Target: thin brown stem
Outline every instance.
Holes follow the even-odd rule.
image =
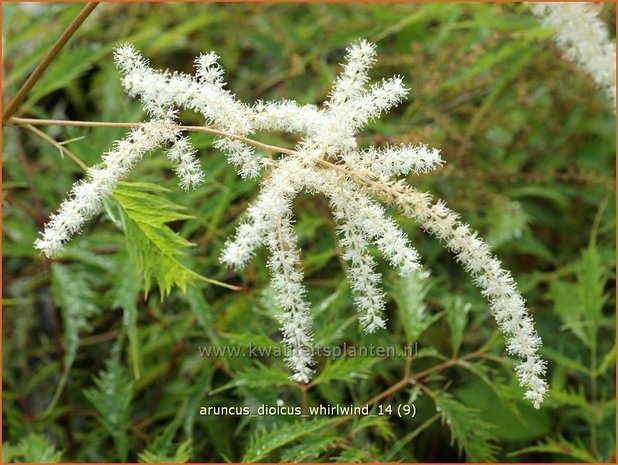
[[[144,123],[114,122],[103,122],[81,121],[27,118],[24,118],[12,117],[9,122],[18,125],[45,126],[52,125],[82,127],[91,127],[130,128],[139,126]],[[233,134],[208,126],[189,126],[179,125],[178,128],[185,131],[204,132],[241,141],[247,144],[266,151],[291,155],[296,153],[295,151],[281,147],[266,144],[244,136]]]
[[[452,359],[433,366],[429,368],[414,374],[414,381],[419,380],[424,378],[433,373],[441,371],[447,368],[455,366],[460,363],[460,359]]]
[[[62,126],[85,127],[127,127],[129,128],[138,126],[143,123],[109,122],[101,122],[87,121],[69,120],[49,119],[29,118],[13,117],[7,122],[9,123],[19,125],[24,125],[26,124],[36,126]]]
[[[316,164],[325,168],[336,170],[345,175],[353,178],[371,189],[387,203],[392,203],[399,193],[401,194],[397,188],[381,181],[369,178],[360,173],[351,170],[346,166],[333,163],[322,158],[315,161]],[[63,120],[43,119],[21,118],[11,118],[10,122],[19,125],[23,125],[28,128],[35,129],[32,124],[43,125],[57,125],[91,127],[134,127],[143,123],[105,122],[71,121]],[[189,131],[198,131],[205,132],[241,141],[249,145],[271,152],[293,155],[298,154],[296,151],[278,146],[269,145],[247,137],[230,133],[208,126],[186,126],[178,125],[179,129]],[[47,140],[59,147],[62,147],[50,138]],[[44,134],[40,130],[38,134]]]
[[[479,350],[458,359],[451,359],[422,371],[415,374],[411,374],[412,357],[408,356],[405,364],[403,378],[383,391],[374,396],[362,404],[370,406],[377,404],[386,398],[396,393],[407,386],[417,385],[426,393],[433,397],[433,392],[420,381],[431,373],[438,372],[450,367],[458,365],[467,360],[477,358],[483,356],[483,350]],[[353,418],[353,414],[342,417],[331,426],[335,427]],[[307,385],[306,389],[311,385]]]
[[[9,103],[3,115],[2,120],[6,121],[17,112],[21,104],[24,100],[29,92],[41,77],[47,68],[65,45],[85,20],[96,7],[99,2],[89,2],[84,7],[64,31],[53,46],[43,58]]]
[[[419,380],[421,380],[431,374],[444,370],[444,369],[456,366],[462,366],[466,361],[484,357],[485,353],[481,350],[476,351],[466,355],[459,358],[453,358],[446,361],[438,364],[419,372],[414,374],[411,379],[411,382],[415,383]]]
[[[406,356],[404,371],[404,379],[409,379],[411,370],[412,362],[413,359],[411,355],[407,355],[409,356]]]
[[[392,385],[385,390],[376,395],[368,400],[361,405],[365,406],[371,406],[376,404],[407,386],[413,384],[413,380],[405,375],[404,372],[404,377],[396,383]],[[355,417],[352,415],[348,415],[342,417],[332,425],[336,426],[349,420]]]
[[[403,388],[411,384],[410,379],[408,378],[402,378],[402,379],[385,390],[368,400],[362,405],[367,405],[371,406],[377,403],[393,394]]]
[[[77,164],[83,171],[87,171],[88,167],[78,156],[51,137],[42,131],[38,129],[31,125],[26,124],[22,126],[28,130],[32,132],[41,138],[55,147],[63,154],[67,156]]]

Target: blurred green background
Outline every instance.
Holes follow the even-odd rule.
[[[338,419],[265,416],[254,418],[199,415],[200,406],[360,404],[394,386],[404,376],[404,357],[318,359],[316,378],[309,388],[300,388],[278,357],[200,356],[198,347],[281,346],[263,250],[242,273],[224,269],[217,261],[223,243],[258,190],[258,182],[240,180],[205,134],[191,134],[208,177],[205,184],[192,193],[181,192],[163,154],[150,155],[127,180],[153,182],[169,189],[151,193],[183,206],[194,218],[169,225],[196,246],[184,251],[183,264],[203,275],[243,287],[239,292],[197,282],[163,300],[155,288],[146,297],[142,279],[131,262],[114,200],[71,242],[63,256],[50,262],[31,247],[48,216],[83,172],[68,156],[28,128],[11,124],[3,126],[3,461],[202,461],[613,461],[615,452],[615,117],[604,97],[587,76],[565,60],[524,4],[139,4],[108,3],[98,6],[29,94],[19,114],[37,118],[135,122],[144,118],[139,103],[123,94],[110,53],[121,42],[132,42],[156,67],[191,72],[193,57],[209,49],[219,53],[230,89],[243,101],[284,98],[318,104],[326,98],[348,45],[360,37],[377,43],[379,56],[371,78],[400,74],[412,90],[410,98],[387,116],[367,126],[359,140],[360,146],[420,141],[441,149],[446,165],[438,172],[408,178],[410,183],[441,198],[485,237],[518,283],[544,341],[542,353],[549,362],[550,393],[541,410],[535,411],[525,402],[486,302],[441,243],[425,235],[411,220],[394,216],[419,250],[430,277],[401,279],[380,259],[388,302],[388,330],[367,336],[359,329],[338,252],[333,222],[325,198],[302,196],[294,203],[317,339],[321,346],[419,345],[410,370],[417,383],[385,394],[382,405],[415,404],[415,418],[387,415]],[[3,3],[3,97],[5,104],[83,5],[69,4]],[[39,128],[91,167],[125,129],[51,126]],[[295,141],[284,134],[261,134],[261,141],[290,147]],[[615,35],[615,5],[604,4],[600,15]],[[186,124],[204,124],[197,115],[188,113],[181,116]]]

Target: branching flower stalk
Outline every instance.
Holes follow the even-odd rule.
[[[530,3],[531,11],[540,18],[543,24],[555,30],[554,40],[567,59],[576,64],[593,79],[597,86],[605,92],[615,112],[616,109],[616,50],[615,39],[611,39],[606,25],[599,19],[598,14],[600,5],[588,2],[552,3]]]
[[[141,100],[151,120],[132,130],[103,157],[103,167],[90,169],[87,180],[77,182],[34,246],[49,256],[57,255],[63,246],[100,207],[102,200],[110,194],[114,187],[147,152],[164,146],[184,189],[193,188],[204,180],[194,150],[178,125],[176,113],[179,109],[190,109],[202,114],[212,133],[221,136],[214,145],[223,151],[242,177],[256,177],[266,165],[270,169],[262,181],[260,193],[248,207],[233,238],[229,239],[220,256],[222,263],[238,269],[246,265],[261,245],[268,248],[271,279],[281,310],[279,317],[293,379],[307,383],[313,374],[311,315],[304,286],[300,253],[293,225],[292,201],[301,192],[323,195],[327,198],[335,220],[343,257],[349,264],[347,272],[362,327],[369,332],[385,327],[385,297],[380,285],[382,278],[369,251],[372,243],[402,275],[420,270],[419,256],[404,233],[386,213],[382,203],[393,206],[420,223],[424,230],[442,240],[468,272],[489,302],[493,315],[508,341],[506,350],[522,359],[516,369],[520,382],[527,390],[525,395],[537,409],[546,395],[545,362],[537,355],[541,342],[511,275],[490,252],[487,245],[441,201],[434,203],[430,195],[416,190],[398,177],[434,170],[443,164],[439,151],[423,144],[361,149],[357,147],[356,134],[367,123],[398,104],[408,93],[399,75],[368,86],[368,72],[375,59],[375,45],[361,40],[350,47],[342,71],[322,108],[290,101],[260,102],[250,106],[238,101],[224,86],[223,73],[213,52],[196,58],[196,76],[152,70],[137,51],[127,44],[115,49],[115,60],[123,75],[122,83],[128,94]],[[284,131],[300,135],[300,140],[293,149],[272,147],[251,139],[251,133],[264,130]],[[273,160],[263,152],[277,150],[282,156]]]

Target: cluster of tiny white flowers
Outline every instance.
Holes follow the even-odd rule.
[[[213,52],[201,55],[195,59],[196,75],[192,76],[185,74],[154,70],[148,66],[148,62],[130,45],[124,45],[117,48],[115,54],[117,64],[124,75],[122,83],[128,95],[140,98],[148,114],[156,114],[171,108],[186,108],[202,114],[207,124],[213,124],[218,128],[236,135],[250,134],[253,128],[252,119],[253,112],[250,107],[238,101],[231,92],[225,89],[225,82],[223,78],[223,69],[217,64],[218,56]],[[239,169],[239,173],[244,177],[254,177],[258,175],[262,167],[260,159],[255,153],[253,148],[236,140],[224,139],[217,141],[216,146],[225,153],[232,164]],[[193,185],[185,180],[181,177],[181,185]]]
[[[476,232],[472,231],[468,225],[462,222],[457,214],[446,207],[442,201],[432,203],[430,194],[416,192],[408,186],[398,186],[397,195],[391,199],[408,215],[417,220],[426,231],[443,240],[466,270],[474,277],[475,283],[489,302],[493,315],[502,331],[508,338],[507,349],[509,353],[517,356],[523,360],[516,368],[521,385],[527,387],[526,398],[532,401],[535,408],[539,408],[547,392],[547,384],[543,377],[546,367],[545,361],[537,354],[542,342],[535,330],[532,319],[527,312],[524,299],[517,291],[514,281],[510,273],[502,268],[499,260],[492,255],[487,244],[478,237]]]
[[[64,244],[74,235],[80,231],[85,222],[100,211],[102,199],[108,197],[121,179],[125,177],[135,165],[147,153],[175,141],[179,133],[177,126],[171,119],[149,121],[131,130],[126,138],[115,143],[112,149],[103,155],[103,167],[98,167],[89,168],[87,173],[88,179],[77,182],[57,212],[51,216],[40,238],[36,240],[35,247],[45,253],[48,257],[52,257],[61,252]]]
[[[354,152],[347,156],[347,161],[350,165],[369,170],[374,174],[378,176],[391,177],[405,174],[410,172],[421,173],[428,172],[441,166],[443,162],[439,154],[439,150],[430,148],[423,144],[417,146],[407,145],[395,147],[389,146],[382,148],[371,147],[365,150],[358,152]]]
[[[532,3],[530,7],[532,12],[541,18],[543,24],[556,30],[555,41],[562,50],[567,58],[582,68],[608,96],[615,111],[616,108],[616,51],[615,40],[610,39],[608,28],[598,17],[598,11],[599,5],[585,2],[575,2],[571,3]]]
[[[186,137],[181,137],[174,141],[172,146],[167,153],[168,158],[174,163],[174,169],[180,180],[180,185],[183,189],[188,190],[193,189],[203,182],[204,178],[204,174],[200,166],[199,162],[195,157],[196,151]]]
[[[432,204],[430,195],[419,193],[397,177],[413,173],[423,173],[441,166],[439,151],[423,145],[405,145],[357,150],[356,135],[359,129],[400,102],[408,92],[398,76],[367,87],[369,69],[375,61],[375,46],[360,40],[349,48],[343,70],[322,109],[312,105],[299,105],[292,101],[258,102],[252,107],[241,103],[224,87],[223,73],[213,52],[196,59],[197,74],[193,76],[152,70],[133,48],[125,45],[116,50],[116,61],[124,75],[123,84],[129,95],[139,97],[148,113],[155,121],[137,127],[104,158],[106,177],[91,169],[91,181],[77,184],[68,199],[47,226],[36,246],[49,255],[55,254],[84,221],[98,210],[101,201],[146,151],[170,143],[168,154],[184,187],[191,187],[203,180],[189,141],[181,136],[175,121],[176,109],[185,108],[199,112],[221,137],[214,145],[223,151],[242,177],[255,177],[267,165],[268,169],[257,198],[250,204],[233,237],[226,243],[220,258],[223,263],[236,268],[244,267],[260,246],[266,246],[271,254],[268,263],[272,285],[282,310],[279,315],[289,365],[296,381],[309,382],[313,373],[311,317],[303,280],[300,252],[293,224],[293,200],[301,191],[327,197],[335,220],[343,257],[349,264],[347,272],[362,327],[369,332],[385,327],[385,296],[380,287],[381,277],[369,248],[374,245],[402,275],[420,271],[419,257],[403,232],[373,197],[395,206],[421,224],[425,230],[443,240],[469,272],[491,305],[493,314],[508,339],[508,351],[524,360],[516,369],[521,383],[528,388],[526,395],[537,408],[548,391],[544,380],[545,364],[536,353],[541,342],[511,276],[490,253],[487,245],[441,202]],[[300,141],[282,157],[273,160],[257,153],[246,137],[257,130],[284,131],[300,135]]]

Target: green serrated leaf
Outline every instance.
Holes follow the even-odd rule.
[[[235,374],[234,379],[228,383],[212,391],[211,394],[235,387],[248,387],[253,388],[270,387],[284,385],[295,385],[295,382],[290,379],[290,373],[282,370],[276,367],[269,367],[258,362],[256,367],[249,368]]]
[[[387,440],[395,437],[392,429],[391,429],[388,416],[378,415],[372,415],[370,416],[361,416],[356,418],[350,430],[350,434],[355,435],[364,429],[370,428],[374,428],[379,436],[383,439]]]
[[[140,463],[187,463],[193,454],[192,440],[186,440],[185,442],[181,443],[171,456],[164,453],[154,453],[147,450],[140,453],[138,457]]]
[[[141,283],[134,267],[130,266],[129,260],[126,255],[120,258],[121,263],[120,267],[126,271],[121,275],[117,275],[111,290],[112,304],[115,307],[121,308],[123,312],[123,324],[127,331],[129,343],[129,357],[133,368],[134,378],[139,381],[140,375],[140,367],[141,361],[137,322],[138,314],[137,303],[141,289]]]
[[[138,458],[141,463],[184,463],[188,462],[193,454],[192,447],[192,440],[189,439],[183,442],[175,448],[173,442],[174,437],[182,422],[185,415],[186,405],[178,410],[173,420],[164,428],[160,431],[146,449],[139,454]]]
[[[186,248],[193,245],[170,228],[166,223],[193,218],[189,214],[182,213],[183,207],[152,193],[162,191],[161,187],[147,183],[135,183],[121,182],[115,190],[113,196],[120,206],[129,253],[139,272],[143,274],[145,281],[145,290],[149,290],[153,281],[158,283],[162,299],[168,295],[175,285],[185,292],[188,283],[201,280],[227,287],[234,287],[203,277],[186,267],[180,260]]]
[[[547,453],[558,454],[574,458],[582,462],[594,463],[598,461],[585,447],[580,440],[569,441],[562,436],[557,436],[538,443],[537,445],[521,449],[509,455],[511,456],[515,456],[527,453]]]
[[[64,324],[64,342],[65,354],[64,361],[66,371],[72,366],[79,343],[79,333],[90,328],[88,320],[99,313],[100,309],[94,303],[95,294],[85,276],[74,267],[55,263],[52,267],[52,292],[55,302],[60,306]]]
[[[468,319],[468,314],[471,308],[470,304],[465,302],[459,295],[450,295],[447,297],[446,308],[446,319],[451,332],[451,340],[454,357],[458,354],[463,339],[463,335]]]
[[[366,378],[370,372],[372,367],[380,360],[379,358],[359,357],[341,357],[333,362],[329,361],[316,378],[311,383],[315,385],[337,380],[344,381],[350,381],[356,379]]]
[[[62,461],[62,452],[57,450],[47,437],[41,434],[36,434],[32,433],[25,437],[16,445],[8,443],[3,444],[2,459],[3,463],[15,462],[26,463],[56,463]]]
[[[494,437],[490,432],[491,426],[480,419],[477,412],[452,398],[452,396],[444,392],[435,392],[432,395],[443,422],[450,430],[452,443],[456,443],[460,451],[465,452],[467,461],[474,462],[494,462],[497,449]]]
[[[260,461],[276,450],[288,444],[325,428],[340,420],[336,418],[331,419],[314,419],[306,421],[298,421],[293,423],[275,427],[269,431],[263,430],[257,432],[246,451],[242,461],[246,463],[251,463]]]
[[[614,343],[611,349],[605,354],[598,367],[597,372],[598,375],[602,375],[611,368],[616,366],[616,344]]]
[[[563,389],[556,387],[552,387],[549,392],[548,399],[550,403],[555,404],[561,407],[568,406],[577,407],[587,411],[589,406],[584,390],[581,384],[578,390],[570,389],[567,388]]]
[[[581,360],[576,360],[566,355],[560,350],[555,350],[548,347],[542,347],[540,350],[543,355],[553,360],[557,363],[561,365],[577,371],[588,376],[590,373],[590,369],[581,362]]]
[[[440,318],[441,314],[428,314],[424,299],[430,287],[427,276],[422,273],[411,273],[410,275],[403,277],[393,285],[393,295],[398,305],[408,345],[416,341],[425,330]]]
[[[582,252],[581,263],[577,273],[578,283],[578,292],[584,315],[586,319],[593,322],[597,322],[601,319],[603,306],[606,300],[604,296],[604,271],[599,253],[594,243],[592,243]],[[591,329],[596,332],[596,327]]]
[[[466,407],[476,409],[479,418],[492,425],[491,434],[501,441],[531,441],[536,438],[543,438],[550,430],[550,421],[548,409],[536,410],[521,398],[521,390],[515,385],[506,385],[496,379],[493,384],[487,384],[486,380],[478,379],[471,382],[455,390],[454,394]]]
[[[95,294],[91,288],[91,284],[77,268],[56,263],[52,267],[52,294],[55,302],[60,306],[64,327],[63,335],[64,347],[64,369],[53,397],[46,410],[48,413],[53,410],[67,381],[70,370],[75,360],[80,341],[80,332],[90,329],[89,319],[98,314],[100,310],[94,302]]]
[[[583,308],[579,300],[577,288],[575,284],[558,280],[551,280],[549,288],[549,293],[554,303],[554,308],[556,313],[561,319],[564,324],[564,328],[569,330],[585,344],[589,346],[589,339],[588,334],[580,323],[582,319]]]
[[[98,419],[104,428],[113,440],[118,458],[123,462],[127,461],[129,446],[130,409],[132,396],[133,384],[130,378],[122,368],[120,360],[121,345],[119,341],[114,347],[112,353],[105,363],[106,367],[104,371],[101,371],[95,381],[96,388],[91,388],[84,391],[84,395],[93,405],[99,413]]]
[[[288,448],[281,453],[281,462],[296,463],[300,462],[315,461],[320,455],[322,453],[332,446],[340,437],[336,431],[330,431],[328,432],[320,431],[317,433],[303,438],[302,442],[298,444]]]

